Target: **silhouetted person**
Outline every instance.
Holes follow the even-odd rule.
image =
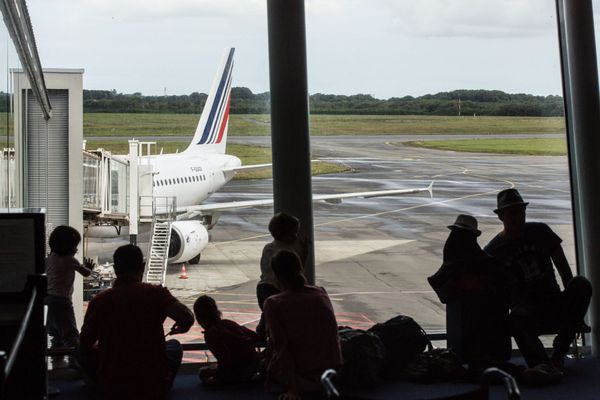
[[[265,301],[264,309],[269,337],[269,344],[272,356],[268,366],[268,382],[275,381],[282,385],[286,392],[282,395],[289,399],[297,398],[301,392],[319,390],[320,386],[319,378],[326,369],[341,367],[342,361],[337,325],[332,305],[324,288],[306,285],[299,257],[293,252],[284,250],[277,253],[272,259],[272,268],[282,292],[270,297]]]
[[[511,285],[511,330],[517,344],[529,367],[524,373],[524,377],[527,382],[540,385],[558,382],[562,377],[564,358],[575,336],[577,328],[582,322],[590,301],[592,290],[590,282],[585,277],[573,276],[561,245],[562,240],[544,223],[526,222],[526,208],[529,203],[523,201],[522,197],[516,189],[511,188],[498,192],[496,213],[504,225],[504,229],[490,241],[485,250],[497,258],[511,274],[514,281]],[[537,335],[545,332],[557,332],[553,345],[554,350],[550,359]],[[553,263],[561,278],[565,290],[561,291],[555,276]]]
[[[182,348],[178,341],[170,340],[165,343],[164,322],[167,317],[176,321],[169,334],[186,333],[194,323],[194,316],[188,308],[171,295],[168,289],[161,286],[141,282],[144,270],[143,252],[135,245],[126,245],[118,248],[114,254],[114,269],[117,277],[112,288],[108,289],[94,297],[89,303],[81,333],[80,349],[82,365],[89,376],[109,398],[126,399],[161,399],[165,397],[172,384],[181,362]]]
[[[258,338],[255,332],[230,320],[220,318],[221,314],[214,299],[205,295],[199,297],[194,304],[194,311],[197,321],[204,330],[204,338],[208,348],[217,360],[217,365],[201,368],[198,375],[202,382],[207,385],[222,385],[249,382],[257,369],[257,358],[256,343]]]
[[[508,329],[508,311],[507,282],[493,258],[481,249],[477,241],[481,233],[477,226],[477,221],[473,216],[460,214],[452,225],[448,226],[451,231],[445,243],[443,251],[443,264],[435,274],[427,279],[438,295],[441,302],[447,304],[447,324],[449,345],[455,345],[454,350],[461,355],[464,361],[469,363],[470,371],[476,377],[487,367],[496,366],[510,358],[510,333]]]
[[[49,242],[51,253],[46,259],[45,265],[47,277],[47,287],[48,293],[45,301],[48,307],[47,322],[47,330],[51,337],[51,348],[70,347],[77,347],[79,343],[79,333],[77,329],[72,302],[73,286],[76,271],[86,277],[90,275],[94,267],[94,263],[90,259],[84,258],[84,265],[80,264],[74,257],[78,250],[77,248],[81,240],[81,236],[77,230],[69,226],[62,225],[55,228],[50,235]],[[53,367],[60,366],[63,357],[53,357]],[[69,357],[69,366],[78,367],[77,362]]]
[[[264,246],[260,262],[261,274],[259,282],[256,289],[258,304],[262,311],[264,302],[268,297],[281,292],[271,266],[271,262],[274,255],[281,250],[286,250],[294,252],[300,257],[300,260],[304,260],[306,256],[306,250],[298,237],[300,224],[298,218],[285,213],[277,213],[271,218],[268,228],[274,240]],[[263,314],[256,328],[257,333],[261,339],[266,338],[265,324]]]

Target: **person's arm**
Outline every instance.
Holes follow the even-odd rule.
[[[167,317],[168,317],[175,321],[175,323],[168,334],[178,334],[187,332],[190,329],[194,322],[194,317],[191,311],[182,303],[178,300],[175,299],[168,304],[165,309]]]
[[[573,275],[561,245],[559,243],[551,254],[551,258],[561,278],[563,284],[563,288],[566,288],[567,284],[570,282],[573,277]]]
[[[289,344],[286,332],[284,327],[277,315],[277,308],[270,298],[265,301],[264,308],[264,314],[266,319],[267,327],[269,334],[270,343],[273,347],[273,357],[269,369],[273,366],[276,369],[275,374],[281,381],[280,383],[285,386],[286,392],[279,397],[282,398],[295,399],[298,393],[295,378],[295,367],[293,358],[289,350]]]
[[[99,325],[94,301],[90,301],[84,318],[84,322],[82,326],[79,341],[79,352],[83,360],[86,356],[95,349],[99,336]]]
[[[86,277],[90,276],[95,266],[95,263],[89,258],[84,257],[84,262],[85,263],[81,264],[76,260],[74,260],[74,266],[75,270],[83,276]]]
[[[250,329],[245,326],[241,325],[240,328],[250,337],[253,342],[258,342],[259,340],[259,338],[255,331],[254,331]]]
[[[233,355],[227,345],[222,341],[218,335],[212,334],[209,332],[205,332],[205,341],[207,346],[209,350],[214,356],[217,360],[219,369],[223,370],[229,368],[233,363]]]

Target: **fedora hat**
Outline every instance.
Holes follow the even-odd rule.
[[[478,224],[476,218],[469,215],[461,214],[456,217],[454,224],[447,226],[450,230],[457,228],[466,230],[478,236],[481,234],[481,231],[476,228]]]
[[[528,202],[524,202],[518,190],[513,188],[509,188],[499,192],[497,196],[497,208],[493,211],[497,214],[501,209],[517,205],[521,205],[526,206],[530,203]]]

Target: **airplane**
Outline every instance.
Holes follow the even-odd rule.
[[[229,48],[225,52],[219,66],[193,138],[185,150],[175,154],[163,154],[140,157],[140,164],[152,165],[154,170],[153,185],[153,195],[159,197],[177,197],[177,218],[171,225],[172,229],[168,255],[168,263],[182,263],[197,264],[203,249],[209,244],[209,231],[216,223],[222,211],[241,208],[273,205],[273,198],[221,203],[204,203],[204,201],[230,181],[237,172],[268,168],[272,164],[242,165],[240,158],[225,153],[226,148],[234,55],[235,48]],[[334,194],[313,195],[313,200],[339,204],[343,199],[360,197],[364,198],[428,192],[432,195],[432,182],[427,188],[389,190]]]

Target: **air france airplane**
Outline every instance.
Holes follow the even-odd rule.
[[[208,198],[226,184],[238,172],[268,167],[272,164],[264,164],[243,166],[239,158],[225,153],[226,147],[232,78],[234,47],[226,50],[214,80],[193,139],[187,148],[181,153],[141,157],[140,164],[152,164],[154,169],[153,196],[176,197],[178,217],[172,224],[171,240],[169,250],[169,263],[188,262],[194,264],[198,262],[202,251],[210,241],[208,231],[213,227],[222,211],[229,209],[269,205],[273,204],[273,198],[267,199],[223,203],[201,204]],[[431,185],[426,188],[391,190],[323,195],[314,195],[313,199],[337,203],[346,198],[361,197],[373,197],[415,193],[427,191],[431,194]]]

